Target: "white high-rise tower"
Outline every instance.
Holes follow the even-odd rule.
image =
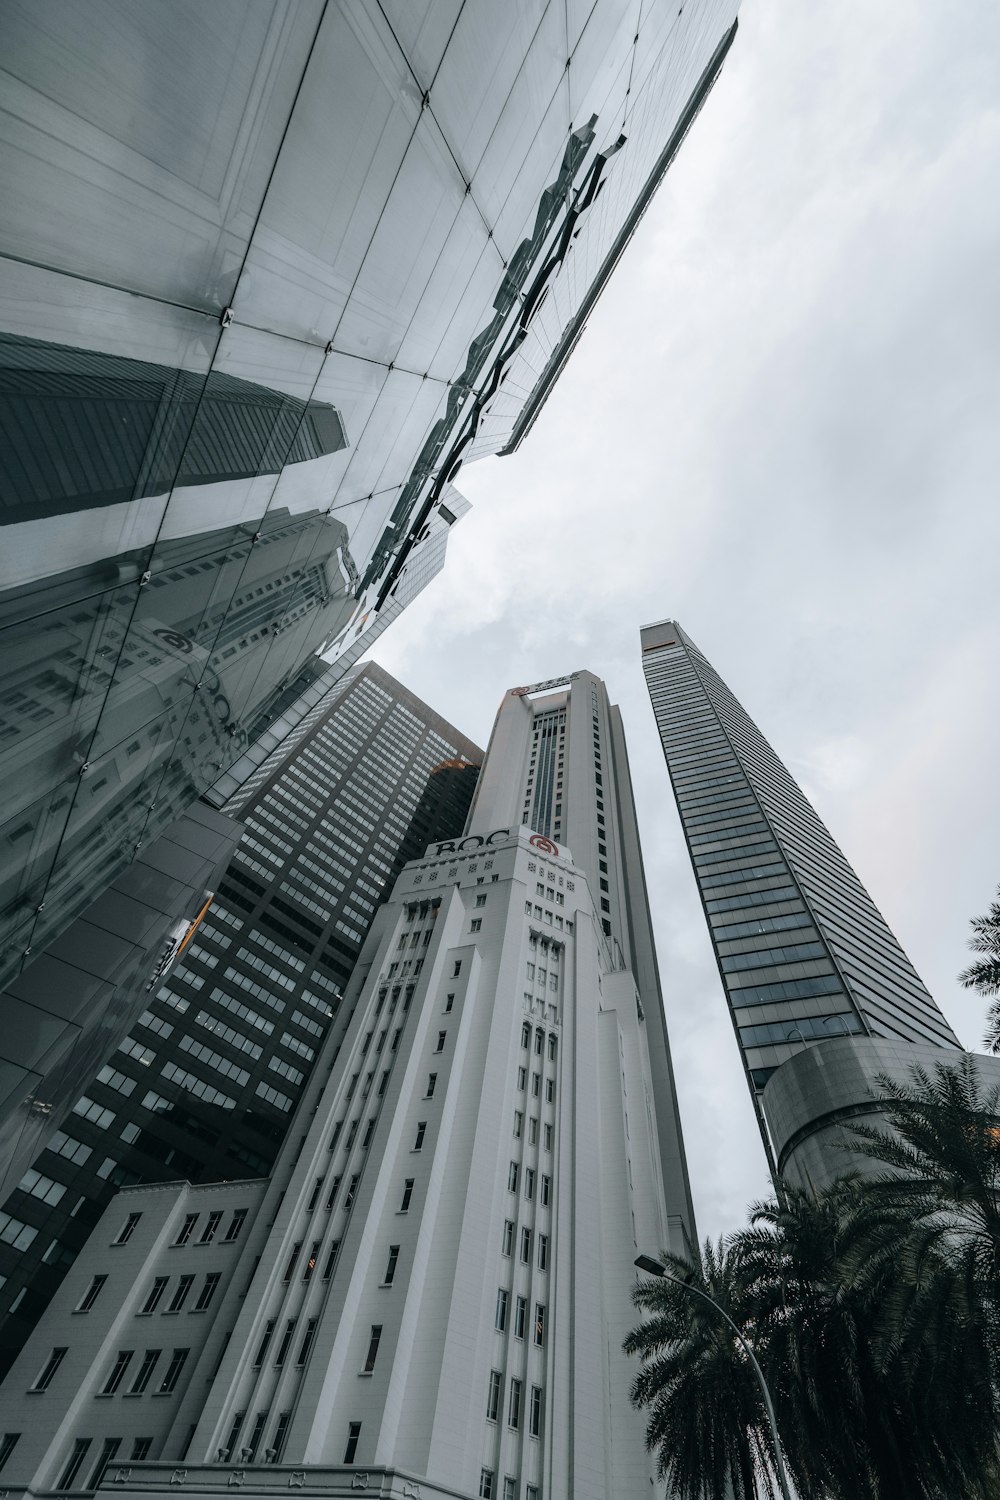
[[[78,1473],[116,1448],[104,1481],[123,1493],[308,1490],[323,1496],[493,1497],[497,1500],[646,1500],[653,1477],[621,1341],[637,1317],[629,1300],[638,1248],[683,1246],[693,1227],[621,720],[599,678],[585,673],[508,693],[501,704],[465,837],[435,845],[406,868],[376,919],[271,1181],[258,1209],[241,1186],[134,1188],[115,1199],[109,1233],[99,1227],[10,1378],[11,1424],[24,1431],[3,1482],[34,1490],[61,1487],[81,1441],[89,1440]],[[176,1346],[163,1388],[157,1375],[124,1400],[142,1345]],[[183,1276],[200,1304],[202,1262],[220,1290],[196,1319],[173,1305]],[[47,1406],[59,1427],[56,1440],[30,1437],[30,1424]],[[242,1254],[226,1258],[228,1208],[240,1213]],[[84,1317],[68,1318],[102,1276]],[[141,1465],[123,1462],[152,1433]]]

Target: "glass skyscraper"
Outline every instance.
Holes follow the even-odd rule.
[[[588,313],[714,82],[735,33],[735,0],[583,5],[391,0],[377,6],[307,0],[102,0],[97,9],[51,0],[7,0],[0,72],[0,527],[0,774],[6,794],[0,829],[0,981],[53,939],[131,860],[245,751],[312,652],[349,662],[434,561],[433,525],[455,514],[453,482],[463,462],[517,446],[581,333]]]
[[[196,1183],[268,1174],[287,1132],[292,1114],[330,1029],[343,1035],[351,1021],[340,1000],[373,918],[405,862],[432,840],[461,833],[475,788],[482,751],[376,664],[352,668],[324,693],[225,807],[245,833],[197,930],[162,983],[150,983],[128,1035],[77,1078],[76,1104],[2,1205],[0,1229],[0,1375],[5,1372],[120,1184],[185,1179]]]
[[[676,622],[669,620],[641,629],[643,667],[684,832],[749,1083],[756,1101],[766,1148],[774,1165],[775,1102],[781,1091],[767,1085],[775,1072],[819,1041],[845,1040],[835,1055],[875,1058],[871,1071],[892,1071],[892,1060],[918,1056],[910,1048],[955,1049],[961,1045],[869,895],[800,788],[718,674]],[[858,1112],[845,1098],[826,1111]],[[845,1041],[850,1038],[882,1040],[883,1048]],[[825,1090],[812,1101],[820,1115]],[[860,1076],[849,1085],[864,1093]],[[811,1102],[804,1096],[799,1109],[808,1112]]]

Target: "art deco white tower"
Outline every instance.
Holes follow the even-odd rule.
[[[26,1436],[5,1482],[50,1489],[84,1437],[98,1456],[115,1437],[155,1433],[142,1464],[110,1468],[106,1481],[124,1493],[307,1490],[323,1495],[494,1497],[498,1500],[646,1500],[652,1489],[641,1416],[630,1407],[622,1339],[636,1317],[629,1298],[638,1247],[682,1247],[693,1228],[622,728],[601,681],[586,672],[505,695],[466,832],[408,865],[374,924],[310,1087],[232,1275],[223,1264],[210,1328],[191,1318],[156,1331],[171,1285],[139,1332],[121,1289],[110,1296],[108,1328],[83,1375],[78,1360],[66,1384],[67,1418],[50,1459],[30,1462]],[[121,1193],[109,1215],[140,1211],[120,1251],[137,1259],[136,1312],[156,1280],[189,1263],[201,1230],[190,1188]],[[193,1345],[200,1340],[162,1400],[90,1399],[121,1364],[123,1341]],[[100,1227],[13,1375],[11,1397],[71,1335],[54,1325],[98,1277],[114,1275],[117,1249]],[[39,1414],[62,1378],[58,1367],[28,1401]],[[98,1335],[100,1300],[82,1321]]]

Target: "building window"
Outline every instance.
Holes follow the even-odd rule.
[[[141,1218],[141,1213],[131,1213],[127,1215],[126,1219],[113,1243],[116,1245],[121,1245],[127,1243],[131,1238]]]
[[[524,1091],[526,1084],[526,1079],[527,1075],[525,1067],[521,1066],[518,1068],[517,1081],[517,1087],[519,1091]]]
[[[3,1468],[15,1449],[21,1435],[20,1433],[4,1433],[0,1439],[0,1471]]]
[[[153,1440],[151,1437],[140,1437],[134,1439],[130,1458],[133,1461],[142,1461],[148,1456]]]
[[[481,1472],[479,1492],[480,1500],[493,1500],[494,1494],[494,1470],[484,1467],[482,1467]]]
[[[331,1244],[327,1259],[323,1273],[323,1280],[329,1280],[332,1275],[340,1245],[340,1241],[336,1240]]]
[[[280,1368],[284,1365],[297,1323],[297,1318],[292,1318],[287,1320],[279,1343],[274,1362],[275,1368]]]
[[[424,1140],[426,1129],[426,1122],[417,1122],[416,1135],[412,1151],[421,1151]]]
[[[272,1439],[271,1447],[268,1451],[272,1454],[271,1461],[276,1463],[280,1461],[288,1428],[291,1418],[291,1411],[282,1411],[279,1416]]]
[[[353,1174],[350,1179],[343,1206],[345,1210],[349,1210],[352,1206],[355,1199],[360,1174]]]
[[[100,1393],[107,1396],[116,1392],[134,1355],[134,1350],[119,1350],[116,1356],[114,1364]]]
[[[514,1338],[523,1339],[525,1332],[526,1310],[527,1303],[525,1297],[517,1296],[515,1302],[514,1322],[513,1326]]]
[[[535,1172],[533,1168],[526,1168],[524,1174],[524,1195],[527,1200],[532,1200],[534,1196]]]
[[[382,1325],[371,1325],[370,1340],[363,1369],[363,1373],[371,1373],[374,1369],[382,1332]]]
[[[482,925],[482,920],[479,918],[473,918],[471,921],[470,928],[471,932],[480,932]]]
[[[545,1308],[543,1304],[535,1304],[535,1317],[533,1339],[533,1343],[539,1347],[544,1347],[545,1323]]]
[[[504,1480],[503,1495],[503,1500],[516,1500],[516,1480],[510,1476],[505,1476]]]
[[[544,1149],[551,1152],[553,1137],[553,1128],[550,1123],[546,1123],[544,1127],[543,1136]]]
[[[531,1244],[531,1229],[525,1226],[521,1231],[520,1261],[527,1264],[530,1260]]]
[[[361,1431],[361,1422],[350,1422],[343,1464],[354,1464]]]
[[[323,1177],[321,1176],[315,1179],[306,1208],[307,1213],[311,1213],[314,1210],[323,1186]]]
[[[521,1043],[522,1047],[526,1048],[530,1046],[531,1036],[531,1025],[526,1022],[522,1024]]]
[[[543,1050],[544,1042],[544,1032],[540,1029],[535,1032],[535,1039],[534,1050],[536,1055],[541,1055]]]
[[[535,1117],[529,1117],[529,1128],[528,1141],[531,1146],[537,1143],[537,1137],[538,1119]]]
[[[207,1222],[199,1240],[199,1244],[206,1244],[211,1242],[214,1238],[220,1226],[223,1216],[223,1211],[214,1211],[209,1214]]]
[[[159,1388],[161,1394],[168,1394],[174,1391],[189,1354],[190,1350],[186,1348],[180,1349],[174,1348],[163,1382]]]
[[[314,1317],[307,1321],[305,1333],[296,1361],[297,1366],[305,1365],[314,1340],[318,1319]],[[280,1444],[275,1445],[279,1448],[280,1454]]]
[[[367,1122],[365,1133],[362,1142],[362,1149],[367,1151],[370,1147],[376,1126],[376,1121],[374,1117]]]
[[[221,1273],[210,1273],[206,1275],[204,1284],[195,1304],[194,1311],[200,1312],[208,1308],[215,1294],[221,1279]]]
[[[383,1278],[382,1286],[388,1286],[393,1283],[397,1266],[400,1248],[397,1244],[389,1247],[389,1253],[386,1267]]]
[[[461,974],[462,962],[461,960],[455,960],[453,966],[452,977],[457,977]]]
[[[513,1134],[515,1139],[520,1139],[522,1135],[523,1125],[523,1113],[520,1111],[514,1111],[514,1121]]]
[[[505,1220],[502,1237],[502,1254],[507,1257],[511,1256],[513,1247],[513,1239],[515,1227],[513,1221]]]
[[[450,1013],[453,1008],[455,997],[454,993],[448,993],[446,996],[446,1000],[444,1008],[445,1013]]]
[[[519,1174],[519,1166],[517,1162],[511,1161],[509,1165],[508,1184],[508,1190],[512,1192],[516,1192],[518,1188]]]
[[[175,1313],[181,1310],[186,1300],[195,1279],[193,1274],[180,1276],[178,1285],[172,1298],[165,1311],[169,1313]]]
[[[265,1327],[254,1361],[254,1368],[259,1367],[263,1364],[276,1324],[277,1319],[271,1319],[266,1322]]]
[[[536,1438],[541,1437],[542,1427],[542,1388],[532,1385],[529,1409],[529,1436]]]
[[[491,1370],[489,1379],[486,1417],[488,1421],[497,1421],[502,1388],[502,1375],[500,1371]]]
[[[404,1183],[404,1190],[399,1212],[403,1213],[407,1212],[411,1201],[414,1184],[414,1179],[406,1179]]]
[[[543,1174],[540,1181],[540,1201],[543,1206],[548,1206],[550,1199],[551,1178],[547,1175]]]
[[[169,1277],[155,1277],[146,1300],[141,1309],[142,1314],[148,1314],[153,1312],[159,1303],[168,1284]]]
[[[332,1180],[328,1197],[325,1206],[325,1211],[330,1211],[333,1209],[342,1179],[342,1174],[335,1174]]]
[[[139,1395],[146,1390],[162,1351],[158,1349],[146,1349],[144,1353],[133,1383],[130,1389],[130,1394]]]
[[[75,1310],[79,1312],[87,1312],[93,1307],[107,1279],[107,1275],[95,1275],[83,1297]]]
[[[477,908],[485,906],[486,902],[486,894],[477,894],[475,904]]]
[[[187,1214],[182,1223],[174,1242],[174,1246],[181,1246],[186,1244],[190,1239],[199,1214]]]
[[[550,1033],[548,1039],[548,1054],[549,1060],[555,1061],[557,1045],[557,1039],[555,1035]]]
[[[78,1438],[74,1442],[70,1456],[57,1485],[57,1489],[68,1490],[72,1489],[87,1452],[91,1445],[91,1438]]]
[[[437,1076],[436,1072],[428,1074],[428,1082],[425,1097],[429,1099],[433,1096],[436,1088]]]
[[[544,1234],[539,1233],[537,1237],[538,1245],[538,1253],[537,1257],[538,1269],[543,1271],[547,1269],[548,1243],[548,1236]]]
[[[311,1278],[317,1265],[321,1246],[321,1240],[316,1240],[312,1242],[309,1253],[306,1260],[302,1278],[303,1281],[309,1281]]]
[[[551,1079],[546,1080],[546,1102],[550,1103],[554,1102],[555,1086],[555,1080],[550,1078]]]
[[[445,1043],[446,1035],[446,1031],[440,1031],[437,1036],[437,1043],[435,1048],[435,1052],[439,1053],[443,1052]]]
[[[506,1330],[508,1302],[508,1292],[502,1288],[498,1288],[495,1311],[495,1330],[502,1332]]]
[[[532,1074],[532,1097],[539,1098],[541,1089],[541,1075],[536,1072]]]
[[[518,1378],[512,1377],[510,1381],[508,1407],[508,1426],[513,1430],[518,1430],[520,1423],[522,1381]]]

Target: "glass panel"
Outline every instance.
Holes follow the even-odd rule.
[[[37,262],[189,305],[222,307],[228,304],[315,29],[320,6],[313,0],[292,7],[218,0],[207,6],[186,0],[168,6],[131,4],[129,0],[98,0],[84,8],[52,0],[13,0],[4,6],[5,135],[0,152],[0,199],[5,205],[0,250],[18,259]]]
[[[445,49],[463,5],[463,0],[383,0],[382,8],[404,53],[421,92],[427,92],[432,85]]]
[[[297,338],[325,344],[333,335],[380,219],[420,113],[421,97],[393,40],[362,7],[328,7],[267,194],[233,306],[238,319],[281,329]]]

